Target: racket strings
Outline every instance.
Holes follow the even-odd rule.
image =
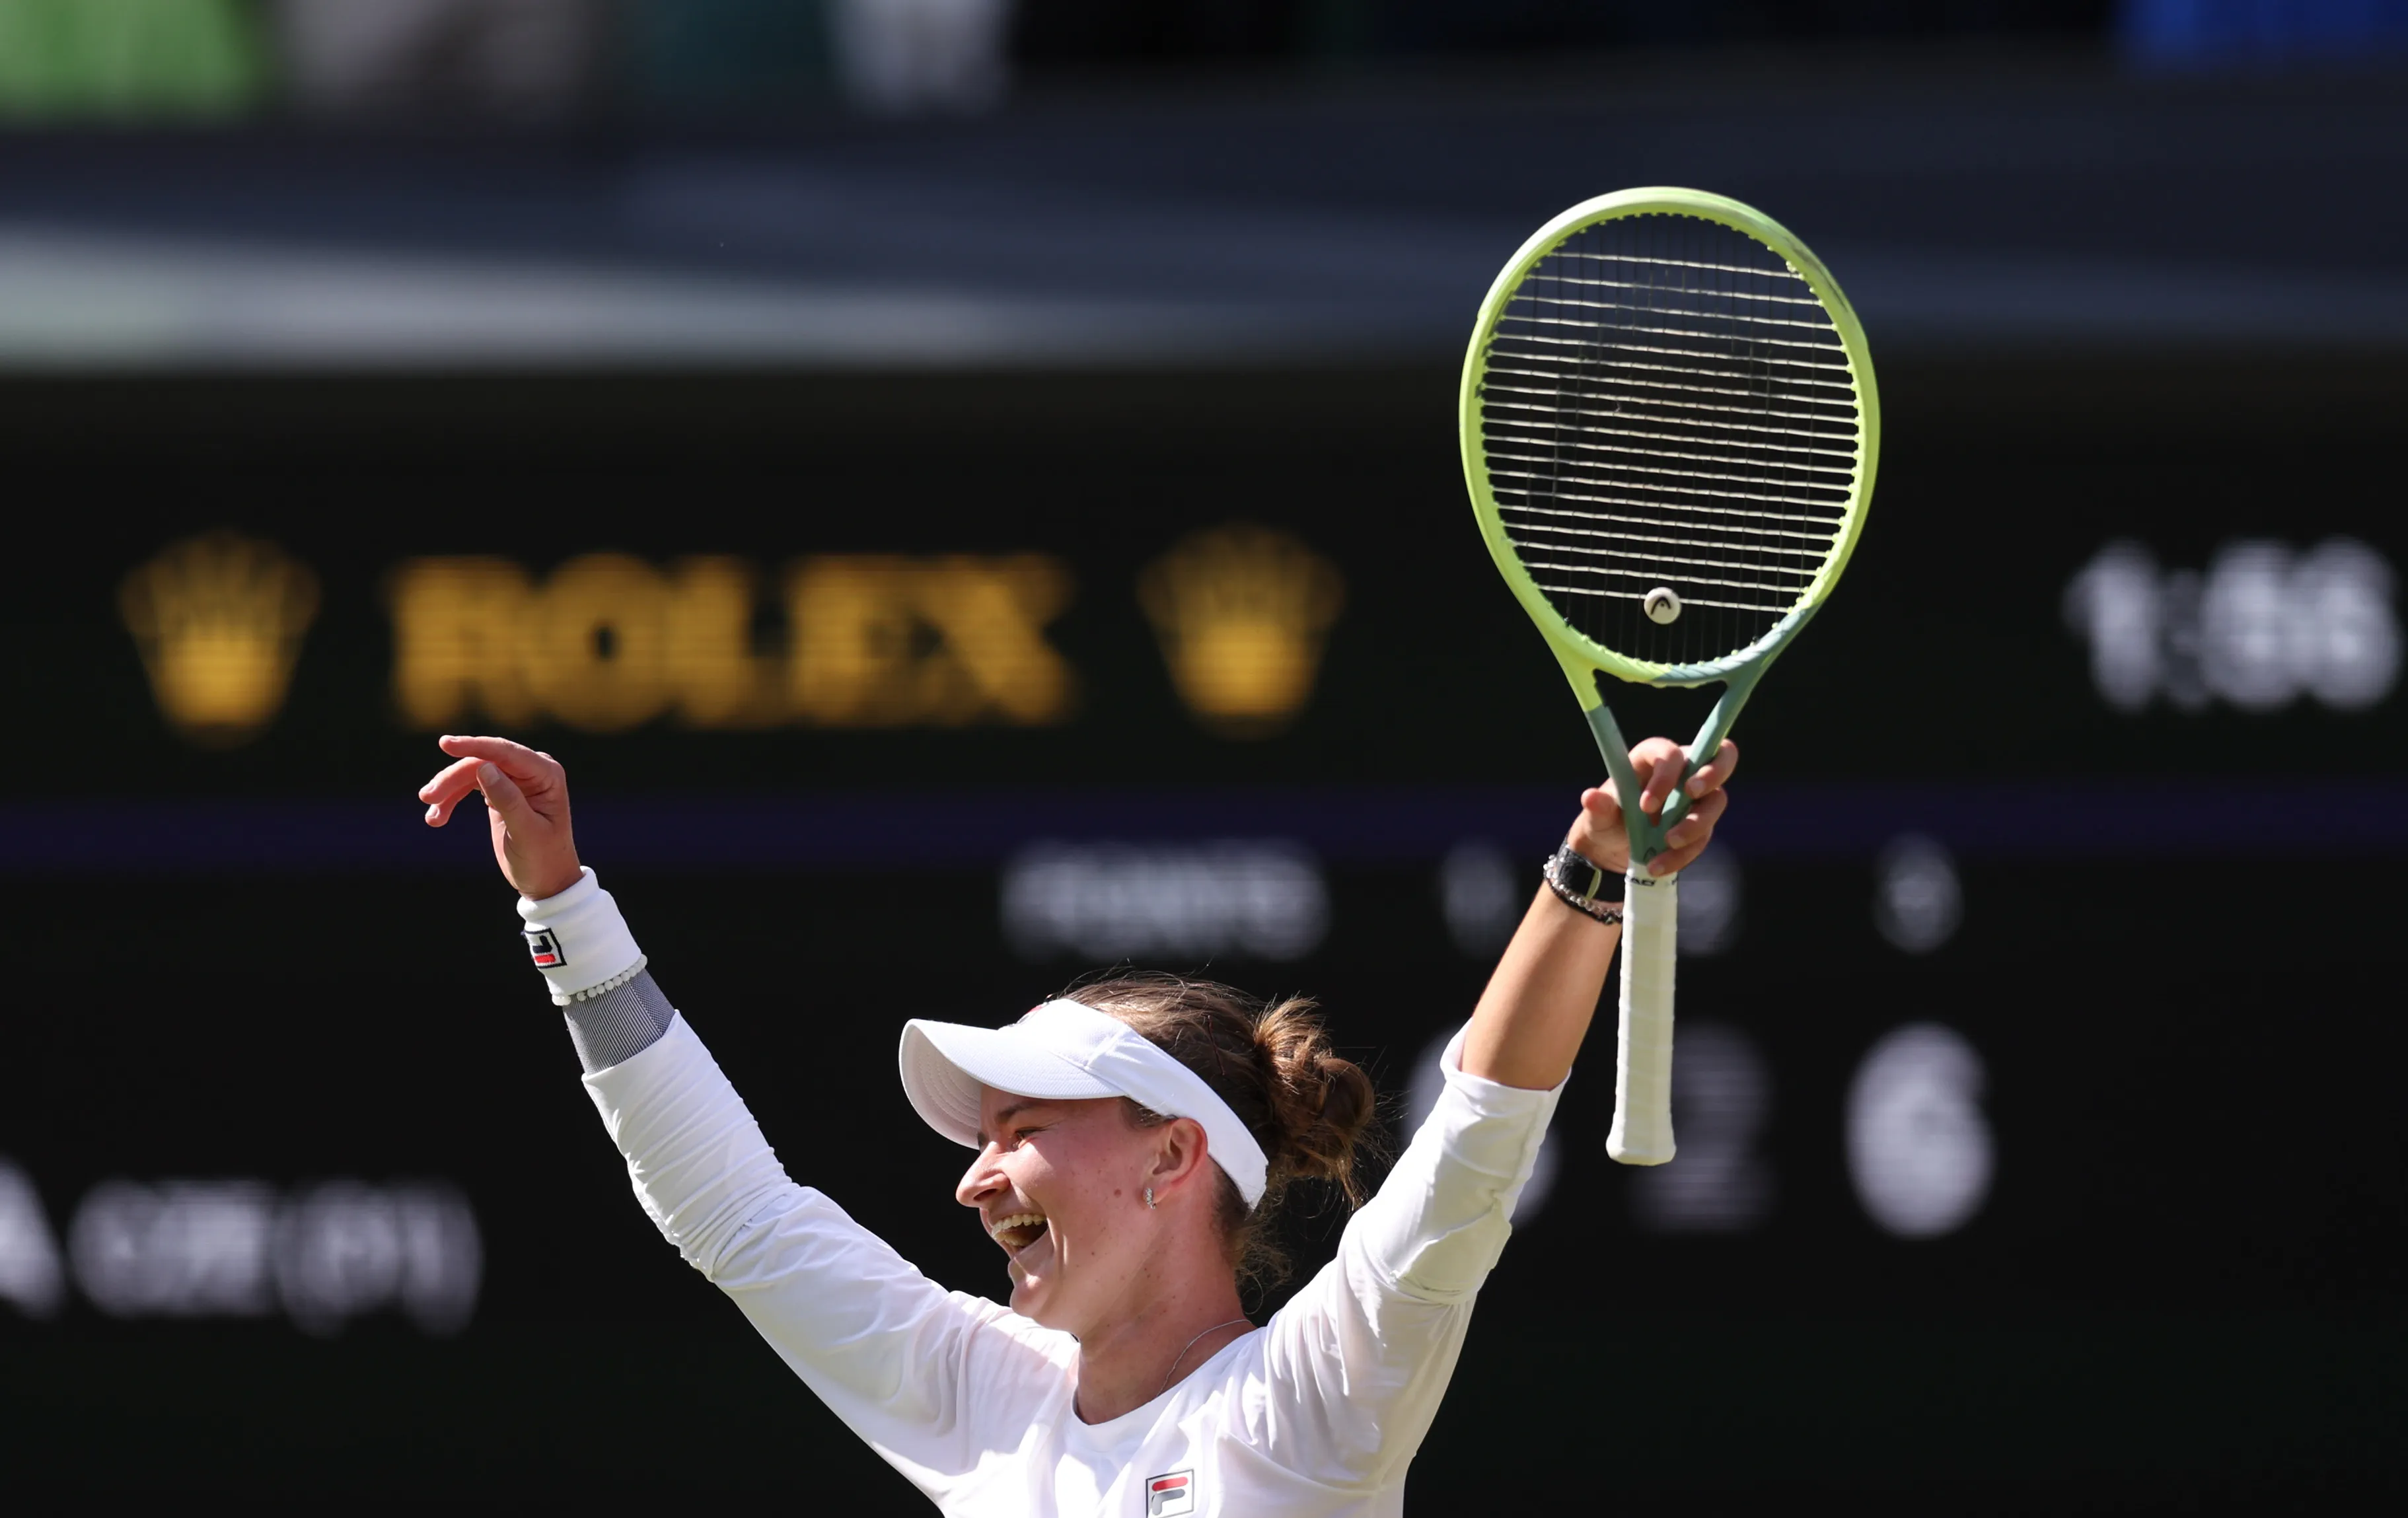
[[[1723,324],[1713,314],[1615,303],[1567,302],[1555,297],[1533,296],[1523,319],[1535,327],[1570,327],[1585,332],[1596,325],[1596,320],[1584,312],[1598,310],[1626,311],[1657,318],[1694,319],[1693,324],[1656,325],[1635,321],[1616,321],[1618,332],[1694,341],[1700,335],[1699,327],[1711,329]],[[1822,344],[1806,340],[1769,336],[1756,329],[1772,325],[1808,327],[1810,323],[1747,315],[1727,324],[1756,344],[1816,351]],[[1810,367],[1820,366],[1808,359],[1766,353],[1764,362],[1802,364]],[[1653,351],[1685,356],[1694,351],[1669,347]],[[1543,310],[1548,306],[1567,306],[1578,308],[1550,315]]]
[[[1828,412],[1798,411],[1762,406],[1761,399],[1747,389],[1705,387],[1687,382],[1623,378],[1625,387],[1669,394],[1642,394],[1635,399],[1648,400],[1677,412],[1685,420],[1692,413],[1706,412],[1762,416],[1808,424],[1799,435],[1817,436],[1812,424],[1846,425],[1852,429],[1846,434],[1831,433],[1827,436],[1853,439],[1853,403],[1834,401]],[[1522,377],[1532,381],[1559,382],[1561,376],[1558,372],[1522,370],[1500,365],[1491,367],[1490,374]],[[1527,386],[1501,386],[1509,392],[1558,396],[1555,389],[1532,389]],[[1756,401],[1755,405],[1718,403],[1699,398],[1711,394]],[[1741,423],[1698,418],[1695,424],[1737,428]],[[1617,365],[1600,365],[1599,368],[1612,370]]]
[[[1806,466],[1854,476],[1853,449],[1843,446],[1809,447],[1790,442],[1766,442],[1749,438],[1716,438],[1713,439],[1737,449],[1758,450],[1770,454],[1792,454],[1817,462]],[[1499,422],[1511,424],[1513,412],[1527,412],[1534,426],[1563,413],[1590,417],[1605,422],[1624,419],[1615,413],[1558,405],[1549,406],[1497,398],[1499,394],[1512,394],[1512,387],[1491,385],[1488,408],[1508,413]],[[1698,435],[1650,431],[1627,427],[1599,427],[1592,429],[1595,435],[1678,443],[1701,441]],[[1756,427],[1746,423],[1701,423],[1738,432],[1761,432],[1786,438],[1799,436],[1790,429]]]
[[[1665,357],[1709,361],[1718,356],[1692,349],[1627,341],[1622,344],[1625,351]],[[1593,339],[1558,335],[1534,330],[1516,335],[1526,343],[1585,351]],[[1645,365],[1662,372],[1716,377],[1722,375],[1751,383],[1756,376],[1736,365],[1727,369],[1698,368],[1669,365]],[[1804,371],[1823,367],[1805,359],[1761,353],[1753,357],[1752,363],[1789,365]],[[1851,390],[1845,380],[1827,381],[1809,374],[1792,375],[1793,381],[1809,386],[1819,385],[1836,393]],[[1534,329],[1563,323],[1562,319],[1526,316],[1518,319]],[[1619,330],[1624,335],[1656,336],[1660,334],[1630,325],[1622,325]],[[1585,323],[1586,330],[1592,333],[1599,323]]]
[[[1798,308],[1797,315],[1801,324],[1821,327],[1808,313],[1821,309],[1821,303],[1813,296],[1732,290],[1727,293],[1731,300],[1753,303],[1749,308],[1763,308],[1784,306]],[[1646,292],[1651,297],[1661,293],[1663,286],[1640,279],[1565,273],[1558,276],[1560,285],[1576,290]],[[1571,248],[1559,251],[1566,259],[1587,256]],[[1647,308],[1661,309],[1660,302]]]
[[[1698,218],[1652,213],[1598,222],[1574,233],[1539,261],[1517,287],[1495,326],[1481,393],[1484,459],[1505,533],[1539,588],[1572,625],[1615,652],[1666,665],[1708,662],[1748,647],[1799,605],[1839,545],[1859,465],[1857,391],[1838,330],[1810,285],[1775,252],[1737,230]],[[1677,594],[1683,610],[1668,624],[1648,618],[1643,603],[1660,586]]]

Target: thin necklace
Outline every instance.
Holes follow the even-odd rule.
[[[1210,1326],[1190,1339],[1174,1361],[1157,1395],[1168,1389],[1179,1364],[1182,1362],[1187,1353],[1203,1338],[1221,1329],[1240,1324],[1249,1323],[1249,1318],[1241,1317]]]

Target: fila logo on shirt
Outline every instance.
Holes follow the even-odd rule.
[[[566,958],[555,934],[550,930],[524,930],[523,934],[535,965],[543,968],[563,967],[566,964]]]
[[[1170,1515],[1194,1513],[1195,1488],[1192,1470],[1182,1470],[1148,1478],[1147,1488],[1147,1518],[1167,1518]]]

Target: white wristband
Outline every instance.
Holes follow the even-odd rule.
[[[554,1002],[562,1006],[612,990],[632,981],[645,967],[645,960],[611,895],[601,888],[593,869],[583,866],[579,883],[542,900],[520,899],[517,909],[526,924],[523,935],[537,967],[543,973]]]

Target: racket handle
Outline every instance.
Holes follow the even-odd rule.
[[[1627,876],[1624,909],[1615,1113],[1607,1142],[1609,1156],[1623,1164],[1654,1166],[1671,1160],[1675,1153],[1670,1102],[1673,1028],[1673,997],[1677,928],[1677,876],[1649,877],[1641,866]]]

